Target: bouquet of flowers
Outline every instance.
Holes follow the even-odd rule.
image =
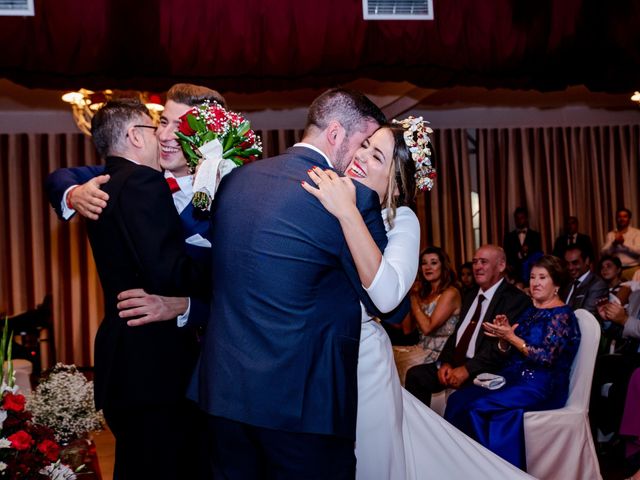
[[[193,108],[182,116],[178,130],[176,134],[185,154],[191,173],[195,172],[193,205],[202,210],[209,210],[221,178],[234,168],[255,160],[262,152],[262,145],[260,139],[250,127],[250,123],[240,114],[226,110],[216,102],[206,102],[201,105]]]
[[[18,393],[13,373],[11,355],[11,337],[8,333],[8,323],[6,320],[0,343],[0,365],[2,366],[0,376],[0,477],[15,479],[36,479],[49,478],[57,480],[71,480],[76,479],[75,473],[59,459],[61,448],[55,439],[54,432],[48,427],[35,423],[32,419],[32,414],[25,409],[26,398]],[[8,367],[4,367],[5,359]]]
[[[28,405],[35,421],[54,430],[56,439],[60,442],[67,443],[87,434],[88,432],[102,429],[104,421],[101,413],[95,410],[93,396],[93,382],[87,381],[86,377],[73,365],[66,365],[58,363],[39,384],[28,401]]]

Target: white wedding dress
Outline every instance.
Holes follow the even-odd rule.
[[[362,326],[358,370],[358,403],[356,441],[356,478],[360,480],[455,480],[459,479],[490,480],[533,478],[497,456],[455,428],[401,387],[389,338],[379,323],[370,317],[363,308]],[[384,253],[381,267],[371,285],[367,290],[372,300],[381,311],[388,311],[398,304],[409,290],[415,278],[418,267],[420,232],[418,220],[410,208],[400,207],[397,211],[393,229],[388,229],[386,209],[383,213],[389,241]]]

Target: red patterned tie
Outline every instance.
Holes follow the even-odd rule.
[[[179,185],[177,181],[174,177],[166,177],[166,180],[172,194],[178,191],[180,191],[180,189]]]
[[[464,365],[466,361],[466,354],[472,337],[480,318],[482,310],[482,304],[485,298],[481,293],[478,297],[477,306],[469,324],[468,324],[454,350],[453,363],[454,367],[458,367]]]

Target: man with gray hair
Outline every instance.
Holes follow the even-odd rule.
[[[460,316],[461,320],[453,334],[448,339],[436,363],[417,365],[408,370],[405,385],[406,389],[427,405],[431,405],[431,395],[447,388],[458,388],[481,373],[499,371],[506,356],[499,351],[497,339],[484,335],[481,326],[483,320],[492,321],[496,315],[505,314],[512,324],[524,310],[531,305],[531,300],[522,291],[505,281],[504,276],[507,261],[504,250],[497,246],[488,244],[479,248],[473,258],[473,274],[478,287],[470,291],[463,297]]]
[[[160,171],[156,130],[145,106],[134,99],[107,102],[92,119],[92,136],[98,153],[106,159],[105,173],[111,178],[103,187],[110,199],[98,219],[87,223],[88,234],[104,294],[105,316],[99,327],[95,341],[95,406],[103,411],[107,422],[116,439],[115,478],[148,478],[174,480],[178,478],[198,478],[200,464],[192,450],[190,440],[197,436],[197,409],[185,399],[186,388],[198,353],[195,332],[188,328],[178,328],[176,322],[163,322],[136,327],[129,327],[118,314],[118,292],[130,289],[142,289],[150,293],[169,296],[208,295],[209,275],[206,265],[197,265],[186,253],[180,220],[173,204],[169,188]]]

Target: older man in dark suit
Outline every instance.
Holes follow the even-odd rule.
[[[208,295],[209,275],[206,265],[197,265],[186,253],[180,220],[173,204],[169,188],[158,165],[158,144],[153,123],[144,105],[135,100],[121,100],[107,103],[92,119],[92,137],[98,153],[106,158],[105,172],[111,179],[103,187],[110,199],[97,221],[88,221],[87,228],[105,299],[105,316],[97,332],[95,343],[95,406],[104,410],[105,417],[116,439],[116,454],[114,478],[148,478],[172,480],[198,476],[192,469],[196,462],[189,442],[195,437],[196,411],[185,398],[186,387],[196,360],[197,348],[194,332],[187,328],[180,329],[175,322],[163,322],[130,328],[118,313],[118,292],[129,289],[142,289],[147,292],[167,296]]]
[[[182,115],[194,107],[208,101],[225,105],[225,99],[216,91],[206,87],[190,84],[180,83],[172,86],[167,93],[167,98],[157,131],[161,154],[159,162],[170,185],[173,201],[182,221],[184,237],[188,255],[205,263],[210,263],[210,224],[208,216],[194,208],[191,202],[193,196],[192,177],[189,173],[186,159],[175,135]],[[96,220],[109,201],[109,196],[102,186],[109,180],[104,165],[58,169],[48,176],[45,186],[52,206],[60,218],[69,219],[77,212],[90,219]],[[204,325],[208,318],[209,302],[193,299],[152,295],[139,289],[121,292],[119,305],[123,318],[131,318],[129,325],[141,325],[152,321],[177,319],[181,325],[187,322],[197,325]]]
[[[531,303],[530,299],[521,291],[504,280],[506,264],[505,254],[502,248],[492,245],[483,245],[475,254],[473,260],[473,273],[478,287],[464,295],[460,317],[461,321],[447,341],[436,363],[418,365],[411,368],[406,375],[405,388],[425,404],[430,405],[432,394],[448,388],[457,388],[472,380],[480,373],[499,370],[506,356],[498,350],[497,340],[483,334],[481,325],[484,320],[492,321],[497,314],[505,314],[512,324]]]

